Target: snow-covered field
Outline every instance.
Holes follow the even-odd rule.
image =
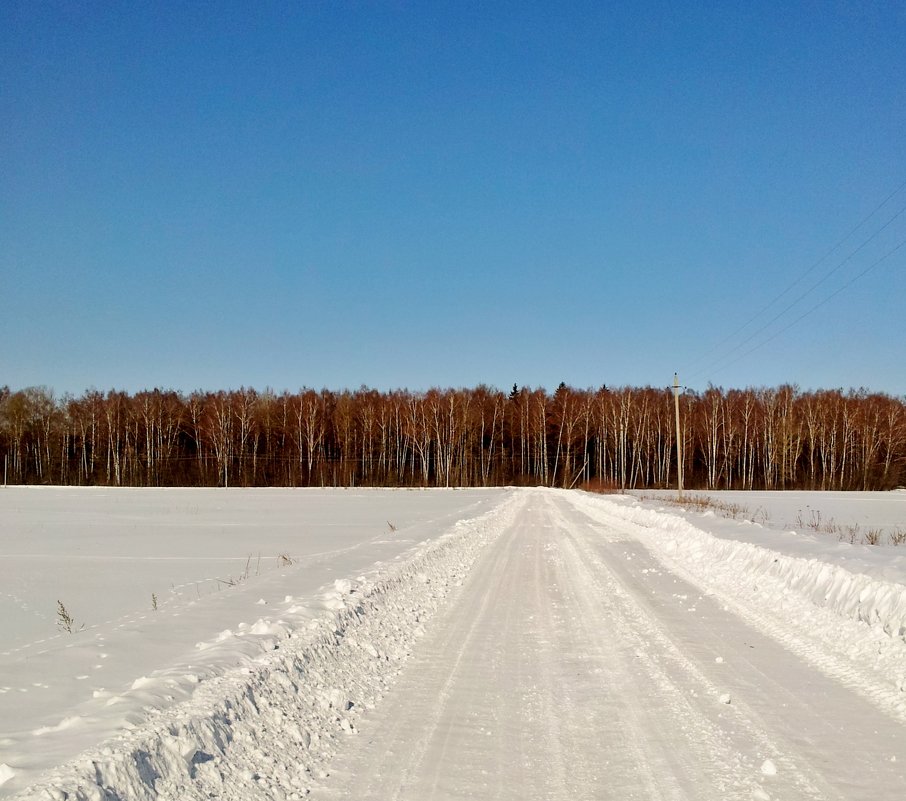
[[[872,530],[880,533],[880,544],[890,544],[889,536],[901,530],[906,540],[906,490],[890,492],[718,491],[695,491],[685,492],[687,499],[712,499],[727,509],[737,519],[758,522],[770,528],[796,529],[802,532],[823,534],[841,541],[861,543]],[[633,492],[636,497],[648,498],[677,499],[676,490]]]
[[[149,710],[167,707],[193,695],[198,685],[273,648],[273,644],[310,621],[325,605],[322,589],[337,580],[377,571],[447,531],[458,519],[474,517],[499,502],[500,491],[265,490],[9,488],[0,490],[0,795],[22,787],[39,773],[147,717]],[[74,634],[62,633],[58,624],[58,600],[74,619]]]
[[[906,527],[906,493],[708,493],[734,513],[651,499],[535,489],[469,491],[71,490],[42,488],[0,491],[0,794],[24,798],[235,799],[272,798],[481,798],[900,799],[906,797],[906,546],[868,545],[838,535],[849,527],[890,533]],[[85,630],[60,634],[55,619],[59,598]],[[815,520],[833,520],[835,531],[819,530]]]

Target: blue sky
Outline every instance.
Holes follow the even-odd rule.
[[[154,4],[6,2],[0,6],[0,385],[47,385],[57,390],[171,388],[409,387],[496,385],[667,385],[675,370],[692,387],[798,384],[803,388],[849,386],[906,394],[906,246],[871,267],[906,239],[906,149],[906,5],[839,1],[792,3],[286,3]],[[805,278],[742,331],[736,331],[805,273]],[[805,297],[759,333],[758,329],[804,292]],[[823,305],[784,332],[783,328],[836,291]],[[892,193],[887,203],[827,255]]]

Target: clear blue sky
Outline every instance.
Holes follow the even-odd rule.
[[[59,392],[109,388],[374,387],[557,385],[667,385],[675,369],[690,387],[798,384],[803,388],[849,386],[906,394],[906,247],[857,277],[906,238],[906,203],[906,187],[746,330],[732,334],[817,262],[906,180],[906,6],[902,2],[614,3],[105,3],[8,1],[0,4],[0,385],[47,385]],[[820,286],[758,335],[758,329],[828,273]],[[852,280],[852,284],[786,332],[782,328]]]

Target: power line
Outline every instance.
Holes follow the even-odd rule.
[[[894,197],[906,186],[906,179],[864,217],[816,261],[774,298],[732,332],[688,365],[686,369],[690,370],[728,343],[799,284],[883,208]],[[885,229],[906,210],[905,205],[883,226],[851,253],[829,273],[809,290],[801,295],[770,321],[721,357],[725,358],[740,348],[768,327],[787,311],[836,272],[867,244]],[[693,379],[703,371],[693,372]]]
[[[888,258],[906,246],[906,238],[896,246],[856,275],[846,283],[802,314],[783,328],[744,353],[728,362],[711,370],[710,372],[720,372],[740,361],[774,340],[793,327],[805,318],[827,303]]]
[[[904,205],[878,229],[863,241],[834,267],[808,289],[799,295],[772,318],[718,358],[718,362],[727,358],[753,340],[767,329],[805,298],[822,285],[835,274],[906,211],[906,205]],[[694,372],[691,377],[693,379],[709,371],[710,368],[703,368]],[[784,327],[784,331],[789,329]]]

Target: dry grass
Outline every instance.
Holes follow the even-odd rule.
[[[832,518],[824,518],[818,509],[809,509],[805,517],[800,509],[795,524],[797,528],[810,530],[816,533],[835,535],[842,542],[857,543],[873,546],[883,544],[885,540],[884,529],[875,527],[863,530],[858,523],[852,524],[839,524]],[[767,510],[760,505],[753,513],[744,505],[719,501],[709,496],[697,494],[685,495],[682,499],[678,496],[657,496],[642,494],[638,498],[652,500],[702,512],[710,510],[727,518],[737,520],[744,519],[764,525],[769,522],[770,516]],[[886,535],[886,540],[891,546],[906,545],[906,529],[898,528]]]
[[[754,514],[744,505],[719,501],[709,496],[697,494],[681,496],[655,496],[642,494],[638,496],[640,499],[657,501],[686,509],[692,509],[700,512],[711,511],[733,520],[746,519],[756,522],[766,522],[769,518],[767,511],[760,506]]]
[[[803,517],[802,510],[798,512],[796,524],[798,528],[808,529],[817,533],[836,535],[839,541],[854,544],[858,543],[873,546],[882,544],[884,540],[884,530],[876,527],[869,528],[863,531],[858,523],[850,524],[839,524],[832,518],[824,518],[819,510],[809,509],[807,517]],[[906,544],[906,531],[898,528],[887,535],[887,542],[891,545],[896,546]]]
[[[85,623],[77,624],[75,620],[69,612],[61,600],[58,600],[57,615],[57,625],[60,630],[72,634],[85,628]]]
[[[585,482],[578,487],[580,490],[600,494],[623,494],[623,491],[615,482],[601,479],[592,479]]]

